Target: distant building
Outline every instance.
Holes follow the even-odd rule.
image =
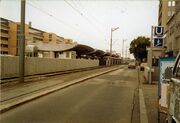
[[[11,21],[4,18],[0,18],[0,25],[1,23],[0,30],[0,42],[1,46],[0,50],[0,54],[18,55],[18,44],[20,37],[20,23]],[[73,44],[73,40],[71,39],[64,39],[63,37],[59,36],[54,33],[51,33],[40,30],[32,27],[32,23],[30,21],[28,25],[26,23],[25,28],[25,41],[26,47],[27,45],[29,49],[32,49],[33,45],[34,45],[40,42],[43,43],[49,44],[55,46],[53,45],[59,44]],[[30,51],[32,50],[27,50]],[[58,46],[60,45],[56,45]],[[31,46],[28,46],[29,45]]]
[[[1,30],[0,35],[0,43],[1,45],[0,50],[0,54],[7,54],[16,55],[17,51],[17,25],[16,23],[3,18],[0,18],[0,25],[1,23],[0,30]]]

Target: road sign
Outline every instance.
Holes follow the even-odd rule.
[[[157,47],[162,48],[163,46],[163,38],[159,37],[155,38],[153,40],[153,47]]]
[[[154,36],[163,37],[164,33],[164,27],[160,26],[156,26],[154,29]]]

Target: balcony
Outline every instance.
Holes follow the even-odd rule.
[[[8,31],[9,29],[9,27],[2,25],[1,24],[0,29]]]
[[[0,51],[7,51],[8,53],[8,48],[4,47],[0,47]]]
[[[8,41],[2,40],[0,40],[0,44],[8,44]]]
[[[4,37],[8,38],[10,36],[6,33],[2,33],[1,31],[0,36],[0,37]]]

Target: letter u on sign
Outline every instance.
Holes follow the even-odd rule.
[[[164,34],[164,27],[158,26],[156,28],[155,26],[154,32],[154,36],[162,37]]]

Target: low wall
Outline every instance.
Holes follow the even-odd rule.
[[[152,81],[159,81],[159,71],[158,67],[152,67],[153,70],[152,75]],[[146,66],[144,70],[144,75],[146,82],[149,82],[149,76],[150,68]]]
[[[25,60],[25,75],[33,75],[38,74],[49,73],[53,72],[69,70],[76,69],[99,66],[99,60],[95,60],[79,59],[64,59],[46,58],[28,57],[26,57]],[[0,56],[0,60],[1,64],[0,63],[1,72],[0,76],[1,78],[5,78],[18,77],[19,75],[19,57],[17,56]]]

